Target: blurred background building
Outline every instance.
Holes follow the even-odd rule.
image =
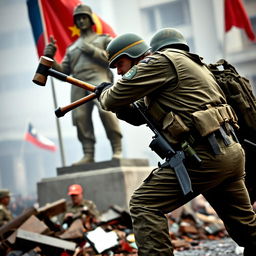
[[[24,135],[27,130],[30,121],[38,131],[55,142],[59,147],[57,129],[51,85],[47,83],[46,87],[39,87],[31,82],[38,64],[38,58],[30,24],[25,0],[0,0],[0,54],[1,58],[0,81],[0,188],[9,188],[14,194],[29,195],[36,195],[36,182],[42,178],[56,176],[56,167],[61,167],[63,163],[60,152],[51,152],[38,148],[24,140]],[[129,32],[137,33],[149,41],[155,31],[164,27],[174,27],[179,29],[185,36],[193,52],[203,56],[206,63],[214,62],[224,57],[237,67],[238,71],[250,80],[256,93],[256,43],[249,40],[244,31],[233,27],[230,32],[224,33],[224,14],[223,0],[93,0],[85,0],[84,3],[90,5],[95,13],[112,26],[117,34]],[[121,121],[121,125],[124,135],[123,141],[125,158],[148,158],[153,166],[160,160],[148,147],[152,135],[147,127],[133,127]],[[63,140],[64,158],[64,165],[68,166],[81,158],[82,154],[81,146],[77,139],[76,131],[71,122],[71,116],[69,112],[59,120]],[[94,115],[95,132],[97,137],[96,154],[96,161],[103,161],[111,159],[111,150],[96,109]],[[58,106],[64,106],[70,103],[70,89],[71,85],[54,80],[54,86],[56,93]],[[248,14],[256,33],[256,0],[243,0]]]

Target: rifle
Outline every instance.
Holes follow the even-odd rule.
[[[175,173],[184,195],[186,195],[193,191],[192,188],[191,181],[186,168],[183,162],[184,158],[185,160],[185,155],[183,151],[175,151],[165,137],[157,130],[155,126],[146,113],[139,105],[138,103],[134,102],[133,105],[139,112],[146,122],[147,126],[152,130],[155,135],[154,134],[153,139],[151,142],[149,146],[153,152],[154,151],[159,156],[163,159],[165,159],[165,163],[160,166],[164,167],[168,167],[168,166],[174,169]]]

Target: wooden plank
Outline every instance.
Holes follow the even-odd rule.
[[[26,209],[23,213],[11,221],[4,225],[0,228],[0,237],[6,236],[3,234],[10,233],[12,231],[14,231],[16,229],[31,216],[36,214],[37,212],[37,210],[33,207]]]
[[[39,234],[32,232],[19,229],[18,228],[17,233],[16,240],[19,245],[21,244],[25,247],[29,246],[29,247],[33,248],[33,246],[39,246],[42,250],[51,251],[51,249],[54,249],[61,252],[61,251],[65,250],[67,251],[74,252],[76,247],[76,243],[48,236]]]
[[[39,220],[36,216],[33,215],[31,216],[18,228],[24,230],[41,234],[45,232],[50,229],[46,226],[44,222]],[[10,242],[8,243],[14,244],[16,240],[16,238],[17,232],[13,232],[11,236],[6,239]]]
[[[51,203],[49,203],[42,207],[37,210],[38,212],[38,217],[41,218],[50,218],[57,215],[62,213],[66,211],[66,199],[61,199]]]

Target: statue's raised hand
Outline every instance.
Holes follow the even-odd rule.
[[[47,44],[44,50],[44,56],[46,56],[50,58],[54,58],[57,48],[56,43],[56,41],[53,36],[50,36],[50,43]]]

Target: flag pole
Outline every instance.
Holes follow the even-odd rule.
[[[63,167],[66,165],[65,160],[64,150],[62,136],[60,124],[59,119],[56,117],[55,116],[56,121],[58,138],[60,150],[60,154],[62,167]],[[47,35],[44,17],[42,13],[42,8],[41,1],[39,1],[39,8],[42,22],[43,28],[43,32],[45,45],[47,45],[48,41],[48,37]],[[54,83],[52,76],[51,78],[51,84],[53,100],[54,103],[54,107],[56,110],[57,106],[57,100]]]
[[[60,148],[60,152],[62,167],[66,166],[64,150],[62,135],[59,119],[56,116],[55,118],[57,127],[58,139]],[[54,104],[54,108],[57,109],[58,105],[57,107],[57,100],[55,90],[53,78],[51,76],[51,84],[53,99]]]
[[[224,28],[223,35],[223,51],[222,49],[223,53],[223,59],[226,59],[227,55],[226,42],[227,41],[225,29]]]
[[[222,26],[223,32],[223,39],[222,43],[223,43],[222,47],[222,51],[223,59],[226,59],[227,54],[226,49],[226,39],[227,41],[226,35],[226,31],[225,27],[226,23],[225,8],[226,8],[225,5],[225,3],[226,5],[225,0],[223,0],[223,10],[222,8],[223,16],[223,22]]]
[[[15,167],[17,170],[18,171],[17,174],[18,179],[16,179],[16,187],[21,191],[25,192],[26,195],[28,191],[27,190],[28,185],[27,180],[27,176],[28,174],[25,168],[25,138],[23,138],[21,143],[18,155],[17,160]],[[27,128],[27,123],[28,125],[29,121],[26,121],[26,127],[24,130],[23,135],[23,137],[26,132],[28,127]]]

